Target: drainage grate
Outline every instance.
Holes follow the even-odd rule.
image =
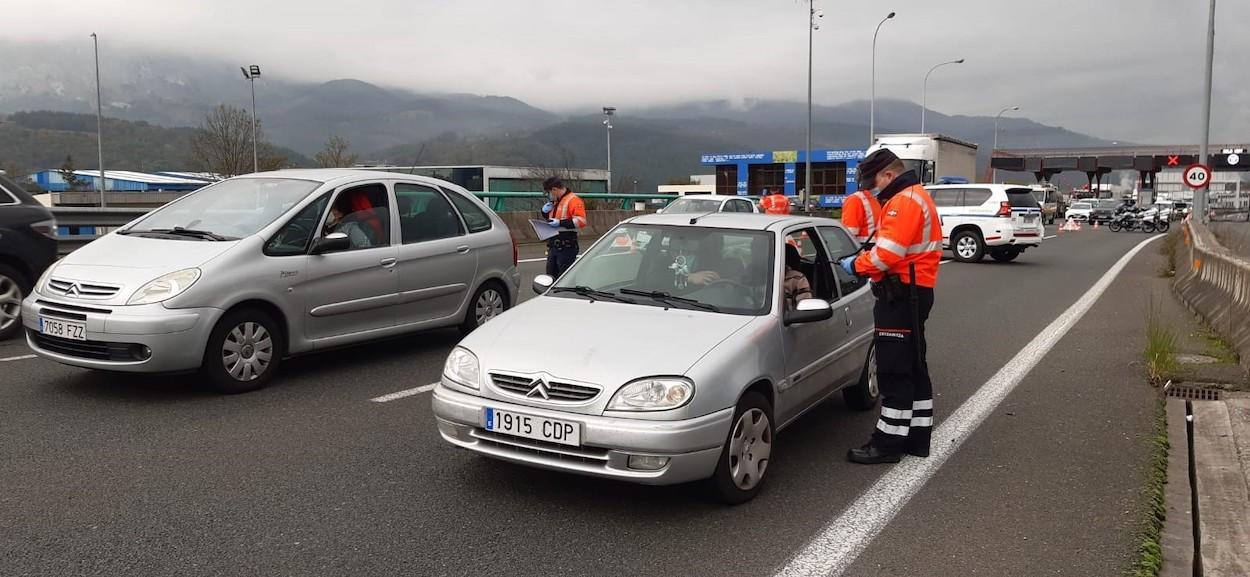
[[[1219,401],[1221,391],[1217,389],[1211,389],[1198,387],[1179,385],[1171,385],[1166,388],[1166,396],[1170,397],[1190,400],[1209,401]]]

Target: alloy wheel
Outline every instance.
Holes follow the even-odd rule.
[[[13,324],[17,322],[20,315],[22,295],[16,281],[10,277],[0,275],[0,331],[10,328]]]
[[[976,241],[973,237],[965,235],[958,240],[956,247],[957,252],[962,258],[969,259],[973,257],[976,253],[977,247]]]
[[[482,292],[475,304],[475,318],[478,326],[482,325],[504,312],[504,300],[502,296],[496,289],[488,288]]]
[[[772,438],[768,416],[759,408],[752,408],[741,415],[736,423],[730,440],[729,463],[731,475],[734,483],[740,490],[747,491],[759,484],[765,474],[771,452]]]
[[[246,382],[260,378],[268,369],[273,359],[274,350],[273,339],[267,330],[259,323],[248,321],[238,325],[227,334],[222,346],[222,361],[226,371],[234,380]]]
[[[879,394],[879,385],[877,371],[876,352],[874,347],[868,363],[867,387],[870,396],[875,399]]]

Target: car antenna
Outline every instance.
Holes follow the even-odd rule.
[[[718,211],[710,211],[696,216],[691,218],[689,222],[690,225],[695,225],[699,219],[700,219],[713,214],[717,214]]]

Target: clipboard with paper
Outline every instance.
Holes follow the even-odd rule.
[[[536,219],[530,219],[529,222],[537,235],[540,241],[545,241],[557,235],[562,231],[557,227],[551,226],[547,221]]]

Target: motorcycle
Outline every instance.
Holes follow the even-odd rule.
[[[1108,227],[1112,232],[1130,231],[1143,229],[1144,224],[1140,216],[1140,211],[1137,209],[1127,209],[1113,216],[1112,220],[1109,222]]]
[[[1156,207],[1146,211],[1140,215],[1141,228],[1143,232],[1149,233],[1160,232],[1167,232],[1170,227],[1169,219],[1161,216],[1159,211]]]

